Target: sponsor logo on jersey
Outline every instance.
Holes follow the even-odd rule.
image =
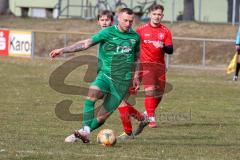
[[[131,47],[129,46],[118,46],[116,52],[119,53],[128,53],[132,51]]]
[[[131,46],[131,41],[122,41],[119,45],[112,43],[105,43],[103,47],[104,51],[107,52],[111,52],[109,51],[115,52],[114,54],[124,53],[128,53],[132,51],[132,46],[131,48],[132,44]],[[135,39],[134,42],[135,43],[136,43]]]
[[[134,39],[130,39],[130,43],[131,41],[132,45],[135,45],[136,44],[136,40]]]
[[[159,39],[162,40],[164,39],[164,34],[163,33],[159,33]]]
[[[144,40],[144,43],[150,44],[150,43],[154,45],[156,49],[157,48],[162,48],[163,46],[163,42],[161,41],[148,40]]]

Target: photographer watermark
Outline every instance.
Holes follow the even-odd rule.
[[[188,112],[162,112],[156,116],[156,120],[160,122],[173,123],[184,122],[188,122],[192,121],[192,112],[190,108]]]
[[[83,81],[89,83],[93,81],[97,75],[98,68],[98,64],[101,64],[101,60],[95,56],[89,55],[81,55],[70,60],[66,62],[54,70],[50,76],[49,80],[49,84],[51,88],[60,93],[70,95],[88,96],[92,92],[88,87],[84,86],[80,86],[68,85],[64,82],[67,77],[76,69],[82,66],[88,65],[88,67],[83,78]],[[150,91],[149,93],[144,91],[140,91],[135,95],[131,95],[128,99],[129,102],[134,105],[136,102],[136,98],[143,98],[149,94],[154,94],[157,96],[161,96],[169,92],[173,89],[172,84],[165,82],[165,76],[166,70],[164,64],[156,63],[141,63],[140,66],[143,67],[136,72],[140,72],[141,78],[143,85],[147,86],[149,85],[153,85],[157,86],[154,92]],[[129,93],[122,89],[123,87],[128,88],[130,87],[131,80],[126,81],[126,83],[121,81],[122,75],[129,77],[129,73],[131,72],[132,68],[124,68],[127,72],[127,74],[121,74],[120,76],[118,70],[123,68],[124,65],[120,66],[114,63],[120,58],[117,55],[112,61],[112,69],[110,74],[110,79],[111,79],[116,91],[115,95],[110,92],[104,92],[103,99],[107,97],[108,98],[112,96],[120,96],[121,100]],[[70,108],[73,102],[72,100],[64,99],[56,104],[55,112],[57,117],[62,120],[69,121],[82,121],[83,113],[78,114],[74,114],[70,112]],[[95,116],[99,116],[99,112],[103,106],[105,108],[104,103],[94,107]],[[151,79],[152,75],[154,71],[154,77],[158,78],[160,83],[158,84],[152,84],[156,82]],[[135,66],[137,64],[131,64],[131,66]],[[111,113],[115,110],[107,111]],[[83,114],[88,115],[88,111]],[[178,116],[177,119],[182,118]]]

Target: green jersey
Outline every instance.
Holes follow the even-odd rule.
[[[131,29],[127,32],[122,32],[118,29],[116,25],[105,28],[94,35],[93,34],[92,39],[93,43],[100,43],[98,53],[98,72],[101,72],[113,80],[128,80],[132,78],[132,74],[134,69],[134,62],[137,55],[135,54],[139,53],[139,44],[140,42],[139,37],[137,33]]]

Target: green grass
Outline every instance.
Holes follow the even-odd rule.
[[[64,138],[74,130],[80,128],[80,122],[63,121],[57,118],[55,114],[55,105],[63,99],[73,100],[73,105],[70,110],[76,114],[81,112],[84,96],[68,95],[59,93],[50,88],[48,81],[51,74],[63,61],[51,61],[38,59],[34,60],[28,59],[0,57],[0,131],[1,135],[0,140],[0,159],[46,160],[47,159],[56,160],[63,159],[70,160],[85,159],[89,160],[96,159],[105,159],[112,160],[120,159],[124,160],[133,159],[147,160],[162,159],[174,160],[183,159],[197,159],[201,160],[226,159],[240,159],[240,98],[240,82],[232,82],[230,76],[225,75],[224,71],[217,71],[182,69],[172,68],[168,71],[168,82],[173,86],[173,90],[165,95],[164,99],[159,107],[157,111],[158,119],[162,119],[158,123],[159,127],[155,129],[146,128],[142,134],[133,141],[117,143],[115,147],[104,147],[96,143],[96,135],[99,130],[96,130],[91,137],[92,144],[86,145],[81,143],[69,144],[64,143]],[[116,111],[101,128],[109,128],[114,130],[118,134],[122,133],[122,129],[118,114]],[[83,85],[82,76],[84,73],[84,67],[76,70],[67,78],[66,83],[78,86]],[[143,99],[138,97],[136,106],[143,112]]]

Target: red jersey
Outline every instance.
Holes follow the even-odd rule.
[[[163,64],[165,64],[164,56],[164,52],[161,47],[163,43],[166,47],[166,45],[172,45],[172,36],[170,31],[168,28],[161,24],[157,27],[154,27],[149,23],[146,24],[141,26],[135,31],[139,34],[140,38],[140,58],[141,62],[159,62]]]

